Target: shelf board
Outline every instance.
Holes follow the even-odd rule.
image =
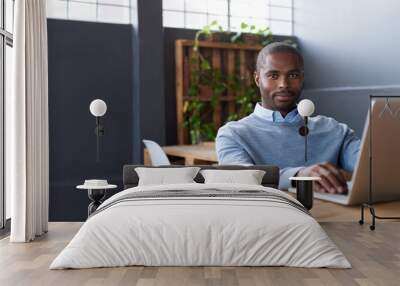
[[[254,45],[238,43],[233,43],[217,42],[199,41],[199,47],[213,48],[222,49],[226,49],[233,50],[231,49],[242,50],[251,50],[258,51],[262,49],[264,47],[261,45]],[[194,40],[187,40],[181,39],[176,41],[176,42],[181,44],[183,46],[194,46]]]
[[[188,101],[196,99],[199,99],[201,101],[211,101],[211,97],[196,97],[184,96],[183,99]],[[237,99],[237,97],[233,96],[220,96],[218,99],[218,101],[236,101]]]

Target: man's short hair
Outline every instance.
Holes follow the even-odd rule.
[[[294,47],[286,43],[282,42],[276,42],[269,44],[262,49],[259,53],[257,57],[256,68],[257,71],[259,71],[261,67],[265,64],[267,56],[274,53],[284,52],[293,54],[297,56],[301,64],[304,65],[304,62],[302,54]]]

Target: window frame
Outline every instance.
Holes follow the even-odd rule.
[[[290,23],[291,28],[290,32],[287,36],[294,36],[294,0],[290,0],[290,6],[285,5],[271,4],[271,1],[265,0],[265,6],[269,8],[268,16],[266,18],[250,17],[242,17],[245,18],[253,18],[258,19],[265,20],[265,26],[271,27],[271,22],[279,22]],[[186,16],[188,13],[193,14],[205,15],[207,18],[207,25],[210,21],[209,18],[210,16],[227,17],[227,31],[231,31],[235,32],[237,30],[232,30],[232,18],[237,18],[238,16],[231,14],[231,0],[225,0],[227,3],[227,14],[222,15],[213,13],[191,11],[186,9],[186,0],[183,0],[184,2],[183,10],[169,9],[165,9],[163,6],[162,12],[167,12],[182,13],[183,17],[183,26],[179,27],[165,26],[163,20],[163,27],[174,28],[193,29],[187,26]],[[274,18],[271,14],[271,8],[283,8],[290,9],[291,19],[289,20]]]
[[[0,11],[1,15],[0,26],[0,57],[1,61],[0,72],[0,228],[2,232],[9,230],[10,224],[9,220],[6,223],[6,201],[5,178],[5,118],[5,104],[6,82],[6,61],[7,57],[6,52],[8,46],[12,48],[13,46],[13,34],[6,30],[6,23],[7,19],[6,10],[6,0],[0,0]],[[16,1],[12,0],[13,9],[12,10],[14,14],[15,2]]]

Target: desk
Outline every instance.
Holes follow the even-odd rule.
[[[171,156],[176,158],[180,158],[184,160],[184,165],[191,165],[200,164],[209,165],[214,164],[218,162],[217,157],[215,150],[215,146],[214,142],[205,142],[207,143],[202,143],[194,145],[182,145],[166,146],[162,147],[167,156]],[[151,165],[151,161],[147,150],[145,147],[144,152],[144,165]]]

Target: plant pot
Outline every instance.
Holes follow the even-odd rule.
[[[253,45],[257,45],[261,44],[262,40],[262,37],[260,35],[249,33],[245,33],[243,34],[242,35],[242,39],[245,44]]]
[[[229,35],[226,34],[228,33],[222,32],[212,32],[210,35],[202,37],[201,38],[202,41],[211,42],[229,42]]]

